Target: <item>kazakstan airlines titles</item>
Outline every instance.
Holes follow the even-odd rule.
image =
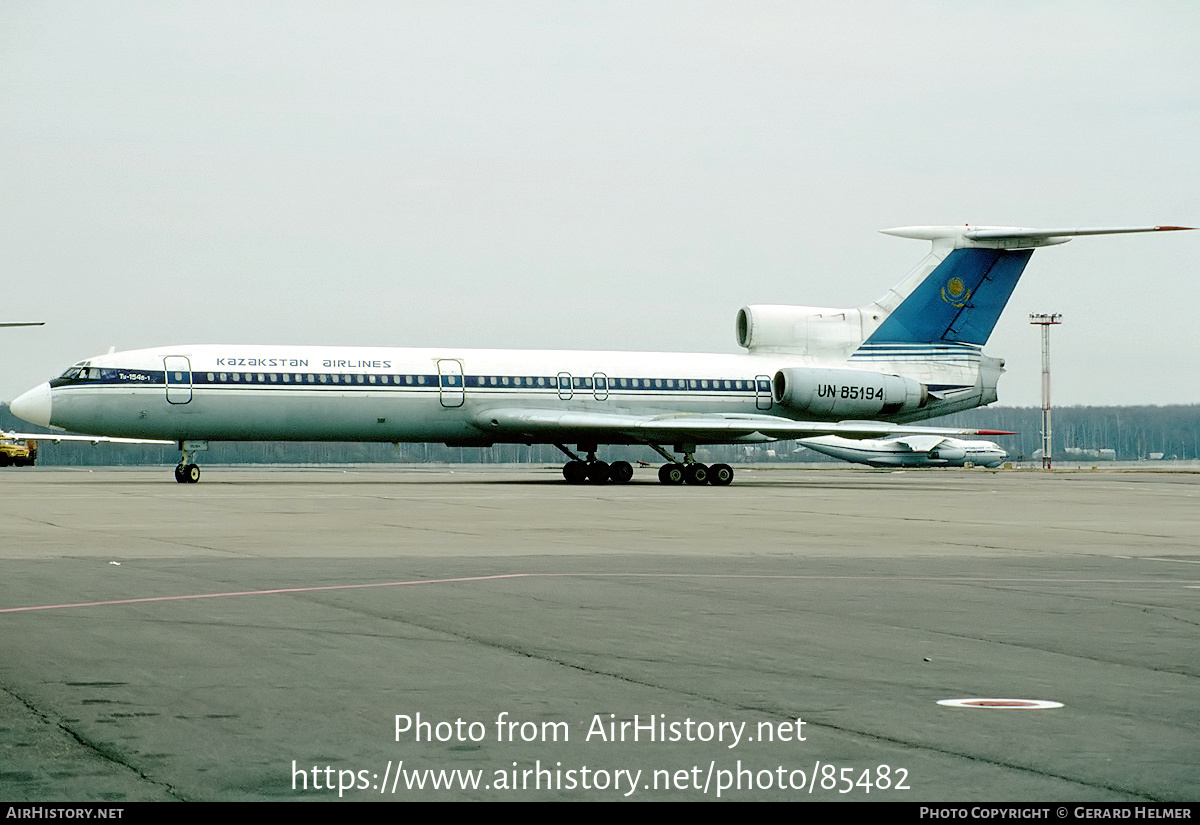
[[[932,436],[980,435],[993,431],[912,426],[912,422],[993,403],[1004,362],[981,352],[1034,250],[1079,236],[1186,229],[1174,226],[1044,229],[966,226],[911,226],[883,231],[890,235],[932,241],[932,250],[902,282],[877,301],[852,309],[772,305],[744,306],[735,319],[740,355],[620,352],[183,345],[111,353],[86,359],[13,401],[12,412],[29,422],[98,439],[150,439],[176,442],[182,454],[174,476],[180,483],[200,480],[195,455],[214,441],[306,440],[441,443],[484,447],[497,443],[554,444],[569,458],[562,471],[567,482],[629,483],[635,470],[627,461],[604,462],[597,454],[602,445],[644,445],[664,457],[658,480],[666,484],[730,484],[734,470],[726,464],[705,465],[694,458],[699,445],[753,443],[830,436],[861,440],[908,433]]]

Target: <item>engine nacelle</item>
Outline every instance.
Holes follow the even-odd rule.
[[[755,305],[742,308],[737,314],[736,332],[739,345],[753,351],[774,351],[815,354],[840,353],[844,355],[858,347],[865,338],[864,323],[869,321],[874,329],[877,319],[864,319],[861,310],[782,305]]]
[[[928,403],[928,390],[925,385],[908,378],[867,371],[799,367],[779,370],[774,376],[773,385],[774,401],[794,412],[813,417],[834,419],[863,418],[893,415],[922,408]]]
[[[930,460],[938,460],[950,462],[966,460],[966,452],[963,448],[946,444],[942,444],[927,453]]]

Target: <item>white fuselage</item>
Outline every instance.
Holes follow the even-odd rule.
[[[94,357],[14,402],[14,411],[25,419],[70,431],[136,438],[229,440],[432,441],[464,444],[510,442],[571,442],[576,436],[568,430],[542,435],[488,428],[485,413],[494,408],[635,415],[752,414],[811,419],[814,415],[794,413],[772,397],[772,378],[780,368],[815,366],[812,357],[772,353],[736,355],[674,353],[310,347],[255,345],[192,345],[129,351]],[[977,354],[974,365],[952,364],[958,388],[895,420],[918,420],[986,403],[995,392],[995,383],[982,381]],[[837,367],[867,375],[902,370],[906,364],[873,361],[867,366],[841,361]],[[633,443],[636,438],[601,438],[602,443]]]

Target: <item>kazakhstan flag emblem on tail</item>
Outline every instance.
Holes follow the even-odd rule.
[[[951,277],[941,290],[941,297],[947,303],[957,308],[962,308],[970,298],[971,290],[967,288],[964,282],[959,277]]]

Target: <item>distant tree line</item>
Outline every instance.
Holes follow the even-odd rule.
[[[1115,450],[1118,461],[1144,459],[1160,452],[1165,459],[1193,460],[1200,458],[1200,405],[1172,405],[1168,406],[1122,406],[1118,407],[1078,406],[1054,408],[1052,412],[1052,455],[1064,457],[1068,448]],[[1017,435],[991,438],[1014,455],[1021,455],[1028,459],[1041,447],[1041,409],[1036,407],[986,407],[932,420],[926,423],[939,426],[955,426],[1016,431]]]
[[[1054,455],[1065,458],[1066,448],[1113,449],[1118,460],[1137,460],[1162,452],[1164,459],[1200,459],[1200,405],[1168,406],[1064,407],[1053,410],[1052,430]],[[479,463],[561,464],[566,457],[553,445],[498,445],[488,448],[449,447],[441,444],[390,444],[323,442],[212,442],[208,451],[197,456],[200,464]],[[38,464],[45,466],[112,466],[175,465],[179,459],[178,449],[165,446],[40,442]],[[1030,460],[1041,445],[1039,408],[1033,407],[989,407],[920,422],[919,425],[1008,430],[1017,435],[990,437],[1014,455]],[[838,461],[810,451],[798,450],[794,441],[747,446],[738,445],[703,447],[697,453],[701,461],[737,463],[777,460]],[[603,447],[601,458],[661,463],[663,459],[647,447]],[[42,430],[13,417],[6,404],[0,404],[0,430],[30,432]]]

